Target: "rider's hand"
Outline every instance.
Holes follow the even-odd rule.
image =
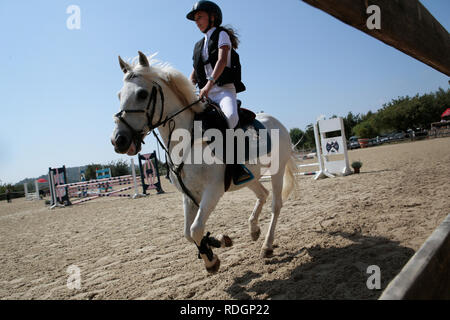
[[[202,98],[207,98],[209,92],[214,85],[213,81],[208,81],[206,85],[200,90],[199,97]]]

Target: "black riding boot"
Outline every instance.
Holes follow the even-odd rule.
[[[234,144],[234,163],[232,166],[232,176],[233,182],[235,185],[239,185],[247,182],[253,179],[254,177],[250,170],[243,164],[238,164],[237,157],[237,146],[238,145]],[[235,129],[239,127],[240,120],[238,124],[235,128]]]
[[[254,177],[252,173],[242,164],[233,164],[233,169],[232,167],[233,172],[232,177],[233,178],[233,182],[235,185],[239,185],[247,182],[253,179]]]

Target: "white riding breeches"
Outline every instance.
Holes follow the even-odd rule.
[[[234,85],[235,84],[227,84],[221,87],[215,86],[209,91],[208,96],[212,101],[218,104],[223,112],[227,118],[228,128],[233,129],[237,126],[239,119],[238,115],[236,91]]]

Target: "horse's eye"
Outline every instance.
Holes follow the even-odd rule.
[[[137,92],[137,100],[142,100],[140,101],[147,99],[148,95],[148,92],[146,90],[142,89]]]

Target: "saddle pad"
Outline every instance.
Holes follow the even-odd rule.
[[[261,136],[261,130],[267,129],[258,119],[254,119],[250,124],[248,124],[241,128],[246,134],[254,132],[252,136],[248,135],[250,140],[246,139],[245,148],[245,161],[249,161],[254,160],[254,157],[250,150],[250,146],[256,147],[256,150],[251,150],[256,152],[257,157],[261,156],[266,155],[271,152],[271,143],[270,132],[266,131],[264,136]]]

